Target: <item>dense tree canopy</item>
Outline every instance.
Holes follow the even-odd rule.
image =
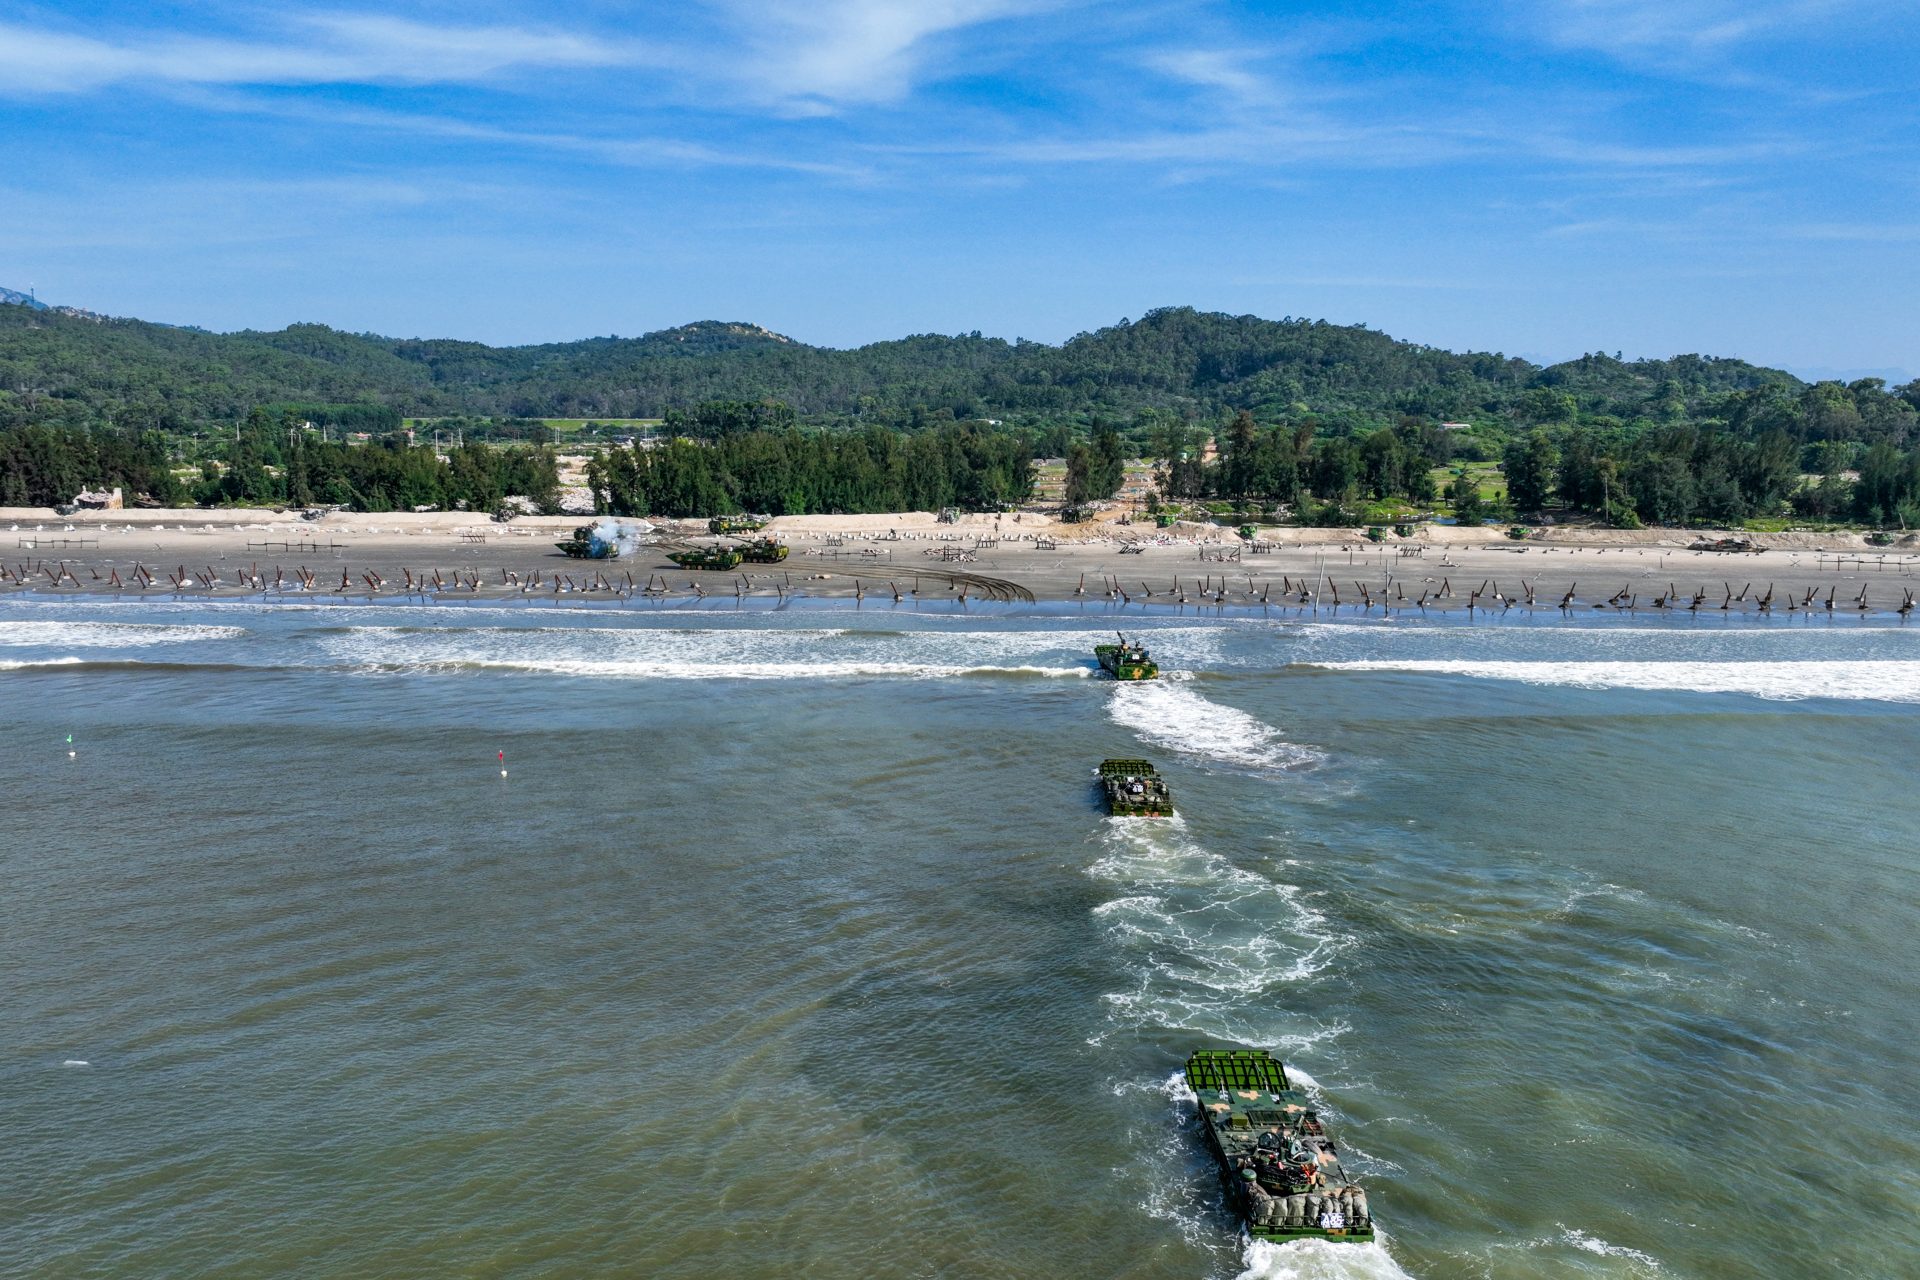
[[[955,424],[912,436],[874,426],[854,433],[803,433],[796,429],[739,431],[705,443],[682,437],[609,449],[591,460],[589,478],[598,510],[618,515],[683,517],[743,511],[789,514],[934,510],[950,506],[987,510],[1027,500],[1034,477],[1032,444],[1022,437],[969,424]]]

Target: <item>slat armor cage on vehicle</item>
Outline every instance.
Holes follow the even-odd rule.
[[[1101,788],[1111,817],[1171,817],[1175,813],[1169,787],[1151,763],[1142,759],[1111,758],[1102,762],[1097,771]]]
[[[1253,1238],[1277,1241],[1320,1239],[1345,1242],[1369,1242],[1376,1238],[1365,1191],[1341,1169],[1334,1146],[1306,1095],[1290,1087],[1282,1063],[1264,1050],[1206,1049],[1193,1052],[1184,1068],[1209,1145],[1219,1163],[1228,1201]]]

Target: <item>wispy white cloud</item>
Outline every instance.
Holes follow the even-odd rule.
[[[1822,223],[1789,228],[1785,231],[1789,237],[1815,241],[1864,243],[1907,243],[1920,241],[1920,224],[1908,223],[1873,224],[1869,223]]]
[[[231,88],[198,88],[182,92],[197,106],[232,114],[261,116],[335,128],[379,130],[449,141],[482,143],[531,152],[544,151],[577,155],[603,164],[640,168],[720,168],[780,170],[858,182],[872,176],[867,166],[819,160],[773,149],[720,144],[643,132],[619,132],[617,122],[609,122],[608,132],[593,133],[554,128],[517,127],[438,114],[298,101]]]
[[[643,64],[649,57],[640,47],[567,32],[504,26],[444,26],[373,14],[332,14],[307,17],[268,38],[195,37],[150,33],[103,38],[14,24],[0,24],[0,93],[51,94],[88,91],[125,81],[212,85],[419,84],[481,81],[513,69]]]
[[[891,102],[904,98],[924,77],[960,70],[951,60],[935,68],[935,48],[941,38],[964,29],[1061,8],[1065,0],[719,0],[750,53],[746,61],[734,63],[730,70],[751,93],[796,113],[828,113],[850,105]]]
[[[1210,91],[1236,104],[1246,107],[1272,107],[1280,104],[1283,96],[1275,83],[1250,65],[1247,53],[1207,48],[1193,48],[1150,52],[1143,60],[1147,66],[1170,78]]]
[[[1854,12],[1878,8],[1872,0],[1526,0],[1520,12],[1552,43],[1562,47],[1592,50],[1627,62],[1669,69],[1724,61],[1736,47],[1769,35]]]

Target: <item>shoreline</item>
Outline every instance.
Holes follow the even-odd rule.
[[[0,512],[0,529],[16,544],[0,550],[0,597],[365,602],[743,605],[787,607],[806,601],[957,606],[1075,604],[1119,618],[1150,616],[1418,617],[1430,615],[1599,614],[1905,618],[1920,590],[1920,557],[1910,549],[1867,548],[1859,535],[1756,535],[1789,544],[1757,553],[1694,551],[1684,544],[1704,535],[1679,530],[1637,531],[1557,530],[1517,543],[1493,528],[1424,527],[1416,537],[1372,544],[1359,529],[1262,529],[1258,549],[1214,526],[1065,525],[1031,513],[969,517],[945,525],[929,514],[783,517],[767,527],[792,548],[785,563],[693,572],[671,565],[668,548],[706,538],[703,522],[662,522],[633,554],[606,561],[570,560],[553,545],[581,522],[580,517],[524,517],[503,525],[466,512],[368,516],[337,513],[312,521],[257,512],[98,512],[21,522],[19,510]]]
[[[1604,629],[1661,626],[1756,631],[1790,627],[1896,630],[1909,620],[1893,610],[1824,609],[1762,612],[1737,606],[1731,609],[1562,608],[1545,603],[1497,608],[1429,607],[1425,610],[1357,605],[1228,604],[1214,605],[1078,600],[903,599],[805,594],[634,596],[610,593],[551,596],[509,596],[307,593],[209,594],[193,592],[105,593],[69,590],[57,593],[30,589],[0,593],[0,605],[122,605],[160,609],[176,607],[342,610],[441,610],[638,618],[667,614],[698,617],[816,613],[822,615],[888,615],[946,621],[1047,620],[1100,622],[1122,630],[1139,623],[1268,621],[1286,624],[1460,627],[1492,625]]]

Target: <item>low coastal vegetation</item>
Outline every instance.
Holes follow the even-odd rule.
[[[1072,507],[1114,496],[1131,457],[1152,463],[1152,503],[1335,526],[1439,512],[1467,521],[1557,516],[1631,527],[1643,524],[1846,523],[1882,528],[1920,524],[1920,384],[1803,382],[1782,371],[1702,356],[1630,361],[1598,353],[1546,368],[1495,354],[1441,352],[1360,327],[1166,309],[1058,344],[925,334],[845,351],[808,346],[751,325],[708,322],[642,336],[514,348],[350,334],[315,325],[227,334],[0,305],[0,504],[59,504],[84,487],[117,486],[165,505],[338,504],[360,509],[493,508],[510,494],[551,509],[562,489],[557,444],[583,452],[585,488],[601,511],[687,516],[746,509],[780,513],[998,507],[1031,499],[1040,459],[1064,460],[1064,501]]]

